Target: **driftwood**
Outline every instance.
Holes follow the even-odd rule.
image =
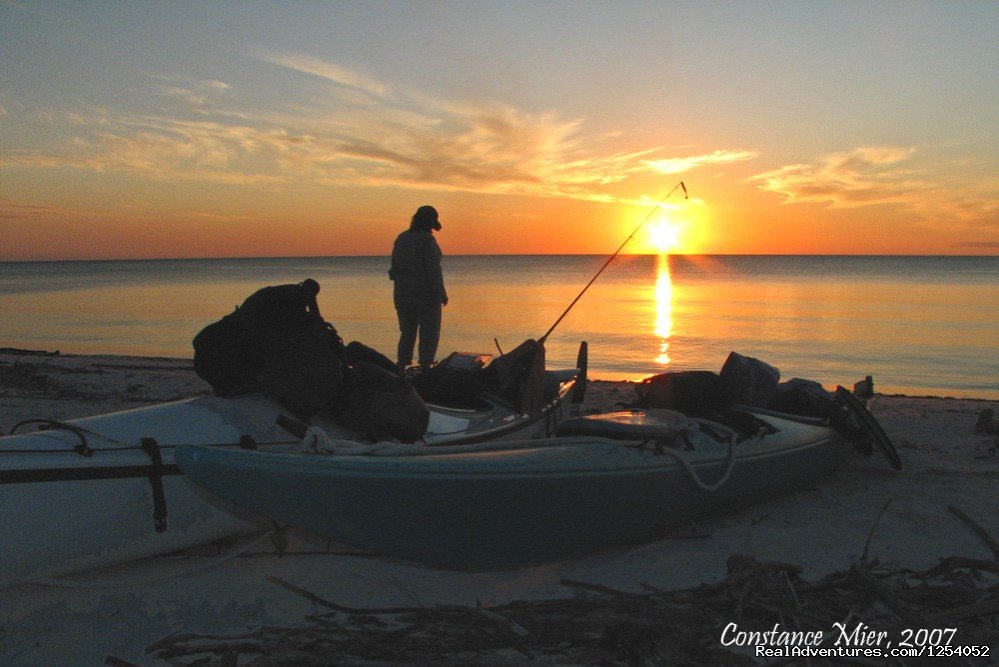
[[[949,510],[993,551],[993,560],[949,556],[924,572],[883,565],[865,556],[852,567],[811,582],[803,579],[800,566],[784,563],[760,563],[750,556],[734,555],[727,562],[727,576],[720,582],[670,592],[645,584],[641,592],[622,591],[601,584],[571,580],[560,582],[574,594],[561,599],[513,602],[492,608],[462,605],[414,607],[358,608],[331,601],[275,576],[268,580],[310,601],[317,608],[301,627],[264,627],[244,634],[218,635],[188,633],[171,635],[146,648],[147,653],[176,665],[220,666],[237,665],[387,665],[410,664],[457,665],[759,665],[751,646],[741,648],[720,642],[723,629],[731,623],[757,633],[778,627],[789,632],[823,632],[821,646],[829,646],[838,634],[833,627],[864,625],[898,639],[905,629],[958,628],[954,646],[990,646],[994,653],[999,632],[999,549],[989,533],[956,507]],[[797,657],[765,663],[771,667],[796,664]],[[875,665],[857,657],[834,664]],[[960,664],[986,664],[987,658],[962,658]],[[801,665],[831,664],[808,658]],[[108,664],[125,665],[110,655]]]
[[[977,419],[974,429],[974,434],[992,435],[999,434],[999,423],[996,422],[994,410],[991,408],[986,408],[981,411]]]
[[[949,557],[925,572],[889,567],[868,560],[813,582],[805,581],[796,566],[779,563],[758,563],[749,556],[730,557],[727,577],[721,582],[668,592],[647,585],[642,592],[623,591],[592,583],[567,580],[562,582],[574,595],[555,600],[519,601],[488,609],[477,606],[450,605],[426,607],[356,608],[330,601],[276,577],[270,581],[308,599],[318,608],[302,627],[267,627],[237,635],[176,634],[151,645],[146,652],[175,664],[200,665],[368,665],[387,664],[482,665],[549,664],[664,665],[725,665],[758,664],[745,651],[719,643],[724,626],[733,622],[746,629],[768,630],[776,624],[788,630],[831,633],[835,623],[865,624],[874,629],[897,632],[903,628],[959,627],[956,645],[994,645],[999,626],[999,562]]]
[[[987,531],[964,512],[955,506],[948,505],[948,510],[971,530],[992,552],[995,559],[999,561],[999,544]]]

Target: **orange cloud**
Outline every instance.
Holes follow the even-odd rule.
[[[632,178],[682,172],[704,166],[750,159],[758,155],[752,151],[718,150],[697,156],[671,157],[660,146],[636,151],[615,151],[611,135],[587,136],[582,118],[566,118],[555,112],[531,113],[507,104],[489,101],[474,103],[430,98],[379,82],[361,73],[305,55],[268,53],[258,56],[265,61],[336,84],[317,90],[312,107],[253,110],[237,106],[240,92],[226,82],[169,75],[151,76],[163,110],[155,115],[92,108],[49,114],[53,137],[64,136],[62,143],[9,150],[0,159],[0,168],[66,168],[103,173],[119,173],[161,181],[196,181],[257,186],[307,183],[346,186],[378,186],[534,196],[602,202],[623,201],[614,186]]]
[[[852,208],[876,205],[894,205],[908,211],[913,221],[926,225],[942,227],[960,222],[971,230],[978,228],[986,229],[996,224],[999,207],[996,196],[996,184],[979,176],[982,170],[961,160],[921,159],[917,149],[909,147],[870,146],[828,155],[813,164],[794,164],[753,176],[747,180],[761,182],[760,189],[780,195],[786,204],[803,203],[825,204],[833,208]]]
[[[903,161],[915,152],[913,148],[861,147],[847,153],[837,153],[826,156],[816,165],[801,164],[789,165],[751,177],[749,181],[762,181],[761,189],[784,196],[786,202],[815,202],[826,203],[836,207],[846,207],[904,201],[925,184],[912,179],[909,170],[887,168]]]

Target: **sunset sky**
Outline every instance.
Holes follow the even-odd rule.
[[[648,222],[626,250],[702,253],[999,254],[999,1],[892,2],[443,1],[439,2],[47,2],[0,0],[0,259],[358,255],[384,255],[419,204],[433,203],[441,213],[440,243],[446,254],[610,253],[647,217]],[[654,207],[682,179],[691,198],[678,192]]]

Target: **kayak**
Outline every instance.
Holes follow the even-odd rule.
[[[0,589],[35,578],[64,575],[182,549],[237,534],[245,534],[267,526],[258,514],[210,497],[187,480],[175,461],[175,452],[180,445],[197,445],[211,451],[296,452],[318,437],[346,440],[362,446],[368,439],[326,417],[312,417],[306,422],[294,417],[276,401],[260,393],[229,397],[207,395],[114,413],[59,422],[36,420],[21,424],[42,429],[0,437]],[[421,442],[430,445],[453,445],[551,436],[557,424],[583,396],[580,369],[545,372],[546,390],[542,407],[525,414],[500,398],[484,395],[475,407],[463,408],[430,405],[430,420]]]
[[[618,545],[643,543],[659,539],[678,526],[813,484],[838,468],[851,448],[847,440],[820,420],[732,409],[724,421],[692,419],[672,410],[643,410],[565,419],[551,438],[466,445],[347,448],[344,455],[330,442],[332,454],[280,453],[188,446],[177,449],[176,460],[189,480],[217,498],[284,523],[298,526],[343,543],[435,567],[472,571],[516,567],[580,556]]]

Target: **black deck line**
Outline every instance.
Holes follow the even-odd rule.
[[[0,484],[10,484],[77,481],[140,478],[148,478],[154,471],[152,464],[129,466],[104,466],[60,468],[42,468],[19,470],[8,470],[0,471]],[[179,476],[183,474],[180,468],[175,464],[168,464],[159,468],[159,473],[164,476]]]

